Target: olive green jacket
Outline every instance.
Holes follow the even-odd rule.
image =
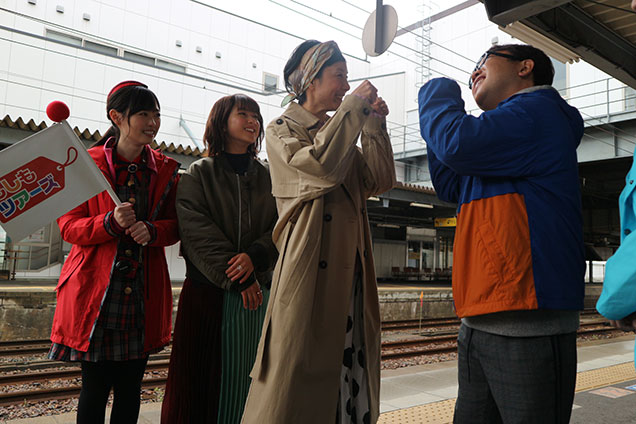
[[[348,313],[350,305],[357,257],[361,264],[364,307],[364,334],[371,422],[376,423],[379,413],[380,365],[380,319],[370,231],[365,207],[367,198],[389,190],[396,183],[392,150],[384,119],[373,116],[369,103],[352,95],[346,97],[332,117],[320,129],[318,119],[296,103],[292,103],[282,116],[271,122],[266,131],[267,149],[273,186],[280,216],[273,233],[273,238],[281,254],[275,268],[270,299],[255,364],[251,374],[252,382],[243,418],[243,424],[329,423],[335,421]],[[355,146],[360,137],[362,150]]]
[[[207,157],[194,162],[181,177],[177,190],[176,207],[182,251],[186,260],[188,278],[200,281],[207,281],[225,290],[244,290],[256,279],[260,284],[268,287],[271,283],[272,270],[278,255],[276,248],[271,238],[272,230],[277,219],[276,205],[271,193],[271,179],[267,168],[259,160],[252,160],[245,175],[237,175],[223,154],[215,157]],[[255,267],[255,271],[246,283],[232,282],[225,274],[229,259],[241,252],[248,253]]]

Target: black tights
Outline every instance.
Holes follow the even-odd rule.
[[[80,395],[77,416],[77,424],[85,424],[104,423],[106,405],[111,388],[113,389],[114,399],[111,414],[111,423],[116,424],[137,423],[139,412],[141,383],[148,358],[128,361],[107,361],[91,362],[81,361],[82,377],[82,387]]]

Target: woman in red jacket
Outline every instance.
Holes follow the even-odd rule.
[[[112,125],[101,140],[88,151],[123,203],[117,207],[105,191],[57,219],[63,239],[73,245],[62,270],[57,288],[57,304],[52,331],[49,358],[65,361],[80,361],[82,370],[82,385],[77,416],[77,423],[103,423],[106,404],[111,388],[115,394],[110,423],[137,423],[139,410],[141,382],[149,354],[159,351],[170,342],[172,299],[164,248],[179,241],[174,203],[179,163],[149,148],[160,126],[160,107],[157,98],[144,84],[134,81],[125,81],[115,86],[107,97],[107,113]]]

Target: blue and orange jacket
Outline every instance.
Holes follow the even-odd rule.
[[[548,86],[533,87],[513,95],[477,118],[466,114],[459,86],[452,80],[440,78],[426,83],[419,91],[419,110],[421,135],[427,141],[429,166],[433,183],[440,199],[458,203],[457,222],[453,256],[453,295],[458,316],[463,317],[504,311],[542,309],[574,310],[583,308],[585,268],[580,191],[576,150],[583,133],[583,121],[578,111],[563,100],[556,90]]]

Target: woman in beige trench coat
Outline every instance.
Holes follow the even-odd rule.
[[[280,254],[274,273],[270,298],[256,359],[251,375],[252,381],[242,423],[256,424],[317,423],[376,423],[379,414],[380,364],[380,318],[370,232],[365,205],[367,197],[388,191],[396,183],[393,156],[385,121],[388,109],[371,83],[366,80],[348,96],[343,97],[349,89],[346,63],[335,42],[320,43],[311,39],[298,46],[285,67],[285,83],[289,94],[282,105],[294,99],[283,114],[268,125],[266,132],[267,150],[272,181],[272,191],[277,203],[279,218],[272,235]],[[363,149],[355,146],[360,136]],[[326,111],[336,111],[330,118]]]

